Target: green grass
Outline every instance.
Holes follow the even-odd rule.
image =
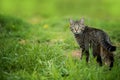
[[[91,56],[90,63],[86,64],[85,60],[85,56],[82,61],[71,56],[72,52],[79,49],[79,48],[69,28],[69,23],[67,19],[68,18],[54,18],[42,21],[41,23],[34,25],[32,25],[20,19],[8,16],[0,15],[0,80],[115,80],[113,79],[118,80],[120,79],[120,67],[120,53],[119,55],[120,49],[120,31],[120,27],[119,29],[120,23],[116,21],[101,20],[89,19],[89,21],[86,17],[86,24],[90,25],[97,28],[102,29],[108,33],[112,40],[113,44],[117,46],[117,50],[115,53],[115,61],[113,69],[109,71],[107,66],[99,67],[95,60]]]

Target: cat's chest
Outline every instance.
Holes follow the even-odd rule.
[[[74,36],[76,37],[75,38],[79,45],[80,44],[84,44],[85,39],[85,35],[83,34],[78,34]]]

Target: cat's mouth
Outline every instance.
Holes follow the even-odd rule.
[[[83,33],[82,29],[81,31],[72,32],[75,34],[79,34]]]
[[[76,32],[73,34],[81,34],[77,32]]]

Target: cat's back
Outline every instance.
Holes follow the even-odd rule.
[[[95,33],[100,32],[104,32],[102,30],[95,28],[86,26],[85,31],[86,33],[90,33],[95,32]]]
[[[98,37],[96,38],[106,35],[106,34],[103,30],[91,27],[86,26],[84,33],[86,37],[87,35],[88,38],[91,37],[95,38]]]
[[[85,31],[84,32],[84,42],[85,44],[89,44],[90,42],[90,44],[99,45],[101,41],[105,39],[109,39],[109,38],[106,33],[102,30],[90,27],[86,27]]]

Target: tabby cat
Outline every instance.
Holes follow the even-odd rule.
[[[86,60],[88,63],[89,59],[89,50],[90,46],[91,48],[93,52],[92,52],[94,57],[97,57],[96,60],[99,64],[101,67],[103,63],[109,65],[110,69],[113,67],[114,59],[113,51],[117,50],[116,49],[116,47],[112,45],[112,44],[108,35],[103,31],[99,29],[89,27],[84,24],[84,18],[81,19],[77,21],[73,21],[75,20],[70,19],[70,28],[75,37],[76,40],[82,50],[81,60],[82,58],[83,53],[87,54],[86,55]]]

